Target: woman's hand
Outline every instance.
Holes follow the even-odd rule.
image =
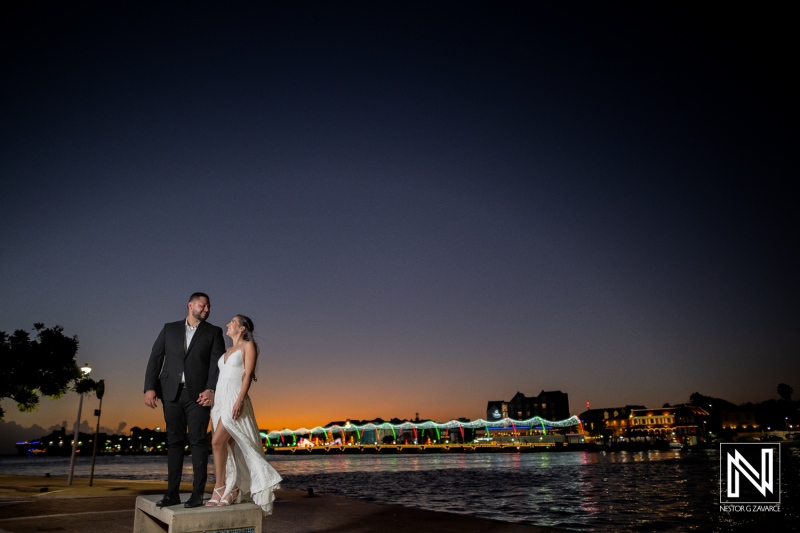
[[[241,415],[243,407],[243,401],[241,400],[237,400],[233,407],[232,414],[232,419],[237,420]]]

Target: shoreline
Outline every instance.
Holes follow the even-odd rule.
[[[88,486],[88,478],[73,478],[73,485],[68,487],[64,477],[25,476],[0,474],[0,533],[32,533],[52,529],[57,523],[59,530],[82,533],[128,533],[133,530],[134,509],[138,495],[162,494],[166,486],[165,481],[94,478],[92,487]],[[276,491],[275,512],[270,516],[264,517],[262,523],[265,532],[320,533],[328,531],[406,533],[410,528],[415,531],[445,533],[550,533],[567,530],[499,521],[451,513],[425,510],[397,505],[367,502],[316,492],[313,497],[300,490],[282,489]],[[181,483],[181,494],[191,492],[191,484]],[[207,493],[213,487],[209,483]]]

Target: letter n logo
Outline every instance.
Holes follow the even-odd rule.
[[[720,503],[733,503],[780,504],[780,444],[722,443],[720,447]]]

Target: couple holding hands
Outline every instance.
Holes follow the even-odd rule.
[[[259,350],[253,338],[253,323],[247,316],[237,315],[227,324],[227,335],[232,339],[232,346],[226,350],[221,328],[205,322],[210,312],[210,300],[207,294],[197,292],[191,295],[187,305],[188,312],[185,320],[165,324],[154,345],[146,369],[144,388],[144,403],[154,409],[162,400],[168,440],[168,486],[164,497],[155,504],[162,507],[180,504],[179,489],[183,467],[184,450],[187,440],[191,450],[194,477],[192,495],[185,503],[185,507],[203,506],[208,464],[207,428],[210,417],[213,427],[212,443],[216,483],[207,506],[226,506],[238,501],[253,501],[267,514],[272,513],[273,491],[279,487],[281,476],[265,459],[259,432],[248,391],[255,378],[254,373]]]

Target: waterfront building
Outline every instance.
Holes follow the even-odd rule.
[[[623,407],[590,409],[579,415],[586,434],[606,442],[626,440],[654,442],[659,441],[676,442],[693,445],[705,439],[709,432],[708,423],[710,416],[706,410],[689,404],[652,409],[636,405],[627,405]]]
[[[578,415],[583,425],[584,431],[589,436],[601,439],[605,442],[628,438],[631,427],[630,425],[631,421],[630,415],[633,410],[640,409],[645,409],[645,407],[640,405],[627,405],[623,407],[604,408],[590,409]]]
[[[755,411],[751,408],[734,406],[732,407],[723,407],[719,409],[719,413],[721,420],[721,427],[723,430],[744,431],[759,431],[759,426],[756,420],[756,416]]]
[[[519,391],[510,401],[499,400],[495,401],[489,401],[487,405],[486,420],[499,420],[505,418],[510,418],[520,420],[532,418],[537,416],[547,420],[563,420],[570,417],[568,394],[560,391],[546,391],[542,390],[538,396],[528,397]]]
[[[416,419],[412,421],[396,419],[387,422],[382,419],[333,421],[323,427],[274,430],[266,435],[267,452],[293,452],[302,447],[309,452],[352,449],[360,453],[367,447],[373,452],[380,452],[386,444],[393,450],[400,450],[405,445],[424,452],[429,445],[439,446],[448,452],[452,446],[469,446],[472,452],[476,446],[500,446],[494,450],[505,450],[504,446],[523,446],[527,449],[585,443],[580,421],[575,415],[563,420],[547,420],[536,416],[528,419],[516,419],[506,418],[494,420],[458,418],[443,422]]]
[[[758,414],[751,404],[737,406],[732,404],[722,406],[716,409],[712,414],[712,420],[716,419],[715,428],[721,438],[725,440],[744,440],[761,439],[763,430],[768,428],[759,423],[759,418]]]
[[[387,421],[381,418],[369,420],[350,420],[330,422],[324,427],[329,428],[326,433],[318,431],[320,427],[308,431],[308,437],[312,442],[321,443],[335,441],[338,437],[343,444],[416,444],[450,442],[455,443],[472,442],[476,435],[474,428],[457,425],[453,427],[439,429],[435,427],[437,423],[431,420],[420,420],[418,414],[414,420],[393,418]],[[463,424],[469,424],[470,418],[459,418],[453,421]],[[355,429],[366,427],[372,428],[367,431]],[[429,428],[419,427],[430,424]]]
[[[704,440],[708,432],[706,428],[710,415],[705,409],[689,404],[681,405],[656,409],[632,409],[629,416],[630,437],[634,440],[655,441],[661,440],[676,441],[682,444],[694,445]]]

